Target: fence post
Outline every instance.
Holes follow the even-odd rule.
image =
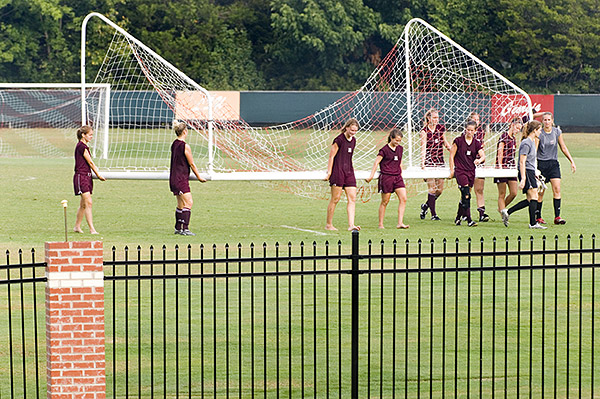
[[[351,257],[352,261],[352,292],[351,335],[351,395],[352,399],[359,399],[359,313],[359,262],[360,258],[359,251],[359,232],[356,230],[352,230],[352,253]]]
[[[105,368],[104,287],[103,262],[103,244],[99,241],[92,242],[45,242],[46,275],[47,279],[46,291],[47,399],[67,398],[86,398],[101,399],[106,398]]]

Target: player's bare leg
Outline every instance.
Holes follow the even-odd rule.
[[[346,187],[345,190],[347,198],[347,204],[348,224],[349,226],[347,231],[360,230],[360,226],[356,226],[354,222],[355,222],[355,213],[356,191],[357,191],[356,187]]]
[[[336,186],[331,186],[331,197],[327,209],[327,214],[326,225],[325,229],[334,231],[338,229],[333,226],[333,218],[335,209],[337,204],[340,200],[343,188]]]
[[[406,229],[410,227],[409,225],[403,223],[403,218],[406,206],[407,198],[406,188],[399,188],[395,190],[395,192],[399,200],[398,211],[398,223],[396,227],[399,229]]]
[[[387,205],[388,205],[391,195],[391,193],[382,193],[381,198],[381,202],[379,208],[378,214],[379,218],[379,226],[377,226],[381,229],[384,229],[384,219]]]
[[[73,230],[79,233],[83,233],[81,226],[84,216],[89,227],[91,234],[98,234],[94,227],[93,223],[92,212],[92,197],[89,192],[81,193],[80,204],[76,216],[76,222]]]

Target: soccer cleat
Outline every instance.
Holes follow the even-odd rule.
[[[426,203],[422,203],[420,207],[421,208],[420,215],[420,219],[424,220],[426,216],[428,211],[428,205]]]
[[[545,220],[544,219],[540,217],[541,218],[537,218],[536,220],[536,224],[544,225],[547,224]]]
[[[501,214],[502,220],[505,226],[508,227],[509,223],[509,215],[507,210],[506,209],[502,209],[500,212]]]
[[[460,218],[456,218],[454,222],[456,226],[460,226],[461,224],[461,220]]]
[[[558,225],[562,225],[566,224],[566,220],[562,218],[559,216],[557,216],[554,220],[554,224]]]
[[[480,216],[479,221],[482,222],[488,222],[490,220],[489,215],[488,215],[484,213],[484,214]]]
[[[186,236],[196,236],[196,234],[192,232],[188,229],[183,229],[185,230],[182,230],[180,234]]]
[[[441,220],[438,215],[432,215],[431,218],[432,221],[439,221]]]
[[[475,227],[479,224],[473,220],[472,220],[468,223],[468,227]]]
[[[529,225],[529,228],[532,229],[547,229],[547,227],[540,225],[542,224],[537,223],[534,225]]]
[[[175,229],[174,234],[178,234],[181,235],[182,234],[182,230],[176,230]]]

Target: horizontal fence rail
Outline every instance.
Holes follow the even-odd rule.
[[[521,397],[599,397],[599,355],[598,254],[595,238],[538,238],[503,240],[359,242],[359,234],[354,232],[351,248],[338,243],[261,246],[187,247],[113,250],[104,257],[107,397],[197,398],[214,397],[334,397]],[[46,367],[44,312],[45,264],[19,251],[16,261],[6,252],[6,264],[0,266],[0,351],[0,398],[38,398],[46,396]]]
[[[594,236],[585,243],[583,238],[471,241],[367,243],[361,247],[356,233],[350,251],[339,243],[236,247],[192,247],[143,251],[125,249],[120,260],[114,247],[111,260],[105,262],[107,320],[107,390],[115,396],[136,397],[426,397],[439,396],[516,397],[526,394],[538,397],[598,396],[598,356],[597,253]]]

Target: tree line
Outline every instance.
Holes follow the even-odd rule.
[[[317,90],[350,91],[358,89],[399,38],[405,24],[414,16],[424,19],[521,87],[532,93],[600,93],[600,0],[234,0],[0,0],[0,82],[79,82],[81,22],[89,12],[98,12],[105,15],[209,90]],[[106,33],[99,27],[89,29],[89,66],[99,65],[104,54],[93,52],[94,42],[99,42]]]

